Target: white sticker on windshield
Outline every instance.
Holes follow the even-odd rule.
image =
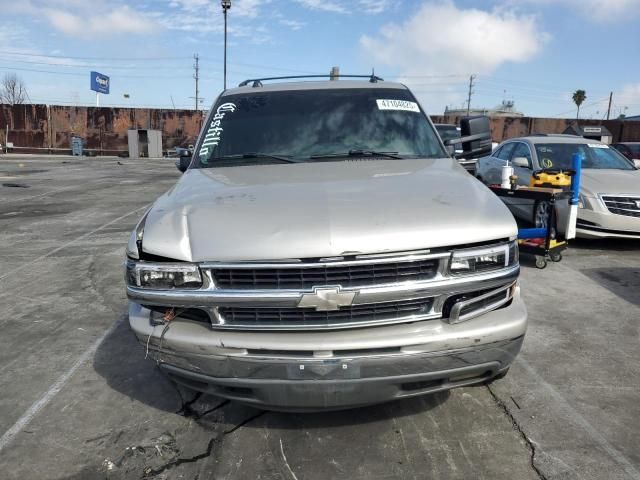
[[[218,145],[222,135],[223,129],[221,125],[226,113],[235,111],[236,107],[235,103],[224,103],[218,107],[214,116],[213,116],[211,124],[205,135],[204,139],[199,151],[200,159],[202,163],[207,164],[209,152]]]
[[[601,148],[605,149],[609,148],[608,145],[604,144],[588,144],[588,147],[593,148]]]
[[[420,112],[419,105],[415,102],[402,100],[388,99],[377,99],[376,101],[379,110],[396,110],[405,111]]]

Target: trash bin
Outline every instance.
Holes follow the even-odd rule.
[[[83,142],[82,138],[78,137],[71,137],[71,145],[72,155],[77,156],[82,156],[83,154]]]

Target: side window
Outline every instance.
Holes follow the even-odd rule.
[[[529,164],[529,168],[532,168],[532,158],[530,150],[527,144],[520,142],[518,142],[512,154],[511,158],[522,157],[526,158]]]
[[[515,144],[514,143],[510,143],[501,147],[500,149],[494,156],[503,160],[508,160],[511,158],[511,154],[514,148]]]

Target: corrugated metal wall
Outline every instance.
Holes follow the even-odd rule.
[[[0,105],[0,143],[4,144],[8,124],[8,141],[14,144],[16,151],[66,153],[70,152],[70,137],[76,135],[85,139],[85,148],[94,150],[99,154],[115,154],[127,151],[127,130],[133,128],[157,129],[162,131],[163,148],[167,150],[179,145],[194,144],[202,124],[202,113],[191,110],[177,110],[54,106],[38,105]],[[493,140],[499,142],[505,139],[535,133],[561,133],[575,120],[565,119],[523,117],[518,118],[501,117],[491,119]],[[612,121],[580,120],[583,125],[604,125],[613,133],[613,141],[640,141],[640,121]],[[459,117],[431,116],[435,123],[458,123]]]
[[[576,122],[572,119],[543,118],[527,117],[493,117],[491,121],[492,137],[494,141],[499,142],[511,138],[538,133],[562,133],[569,126]],[[596,126],[604,125],[613,134],[613,142],[626,141],[640,141],[640,121],[600,120],[581,120],[579,125]],[[448,123],[457,124],[461,117],[447,116],[430,116],[435,123]]]
[[[0,105],[0,143],[4,144],[8,125],[8,141],[13,143],[17,151],[37,151],[50,150],[54,153],[62,153],[70,148],[70,137],[76,135],[85,139],[85,148],[95,150],[99,153],[112,154],[127,151],[127,130],[134,128],[155,129],[162,131],[163,147],[166,150],[178,145],[184,145],[195,142],[203,120],[202,113],[188,110],[177,110],[80,107],[34,105]]]

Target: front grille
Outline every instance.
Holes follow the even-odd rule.
[[[223,289],[305,289],[323,285],[339,285],[343,287],[358,287],[374,285],[395,284],[403,282],[427,280],[435,276],[439,265],[437,259],[424,259],[415,261],[401,261],[389,263],[368,263],[345,265],[338,263],[334,265],[310,266],[286,268],[214,268],[212,271],[217,287]]]
[[[614,214],[636,217],[640,217],[640,197],[620,196],[603,196],[601,198],[610,212]]]
[[[218,312],[225,327],[258,328],[296,328],[300,327],[324,329],[329,328],[343,328],[357,326],[366,326],[378,323],[392,323],[396,321],[411,321],[415,316],[415,320],[423,318],[431,313],[433,302],[432,297],[422,299],[398,301],[373,304],[354,305],[333,311],[316,311],[310,308],[226,307],[219,307]]]

